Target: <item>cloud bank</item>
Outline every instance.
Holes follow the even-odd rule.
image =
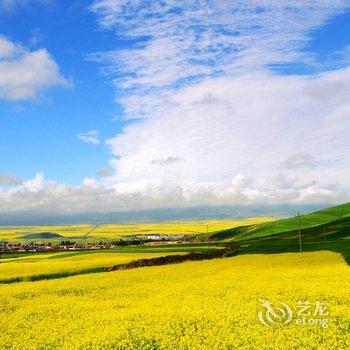
[[[71,215],[90,212],[97,213],[126,211],[144,209],[188,207],[207,205],[244,205],[254,204],[258,205],[288,203],[296,205],[311,204],[321,204],[340,201],[345,198],[342,187],[322,188],[313,183],[295,184],[291,187],[286,179],[275,179],[276,186],[264,189],[258,188],[251,180],[241,175],[235,176],[231,181],[199,182],[182,181],[181,184],[164,182],[152,183],[146,181],[128,184],[124,183],[113,187],[103,185],[94,179],[86,178],[81,186],[72,187],[68,185],[46,180],[42,173],[38,173],[34,178],[17,185],[6,188],[0,185],[0,195],[1,201],[0,214],[17,213],[29,213],[47,215]]]

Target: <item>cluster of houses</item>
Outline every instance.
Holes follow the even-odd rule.
[[[31,243],[25,242],[15,242],[0,241],[0,252],[16,252],[20,253],[25,252],[59,251],[94,250],[115,248],[115,247],[127,245],[144,245],[167,244],[178,244],[187,242],[191,238],[187,235],[168,235],[152,234],[150,235],[134,235],[125,237],[115,242],[103,242],[101,241],[97,243],[86,242],[79,242],[63,241],[59,243],[43,242],[35,242]]]
[[[17,243],[2,241],[0,241],[0,252],[16,252],[20,253],[25,252],[31,252],[54,251],[64,251],[68,250],[72,251],[77,250],[92,250],[112,248],[116,246],[112,244],[104,242],[94,243],[86,243],[66,242],[62,242],[58,244],[38,242],[30,243]]]
[[[151,235],[131,235],[123,238],[123,240],[127,241],[138,240],[144,243],[154,242],[158,242],[163,243],[161,242],[174,243],[182,243],[189,240],[190,236],[190,235],[179,234],[169,235],[153,234],[149,234]]]

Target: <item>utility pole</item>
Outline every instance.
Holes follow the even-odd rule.
[[[207,248],[209,251],[209,232],[208,234],[209,230],[209,225],[206,225],[207,240]]]
[[[299,210],[297,215],[298,223],[298,228],[299,240],[299,244],[300,252],[302,252],[302,248],[301,233],[301,228],[300,217],[300,213]]]

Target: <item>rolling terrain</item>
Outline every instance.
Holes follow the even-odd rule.
[[[349,348],[350,299],[348,291],[350,287],[349,271],[350,255],[350,204],[346,204],[301,216],[300,221],[302,253],[299,253],[299,222],[294,218],[266,222],[249,220],[212,225],[212,230],[195,238],[204,242],[165,245],[120,247],[101,251],[83,251],[4,255],[0,260],[0,296],[3,301],[0,311],[0,348],[23,349],[53,348],[64,349],[196,349],[250,349],[254,346],[263,349],[280,349],[282,343],[285,349],[314,348],[325,350]],[[170,265],[123,269],[107,268],[141,259],[149,259],[192,252],[209,252],[225,246],[237,247],[220,258],[200,261],[188,261]],[[257,315],[262,309],[261,300],[287,303],[296,317],[289,323],[266,326],[260,322]],[[299,300],[306,301],[314,307],[320,301],[329,306],[329,312],[323,320],[323,325],[299,325],[296,320]],[[41,226],[42,238],[55,239],[49,232],[53,231],[63,237],[69,232],[73,234],[90,232],[95,235],[95,228],[87,225],[54,230]],[[166,232],[173,227],[168,223],[163,227],[147,226],[147,232]],[[194,231],[198,227],[203,227],[204,221],[196,226],[192,222],[182,227],[182,232]],[[100,231],[102,238],[111,232],[109,226]],[[20,233],[29,232],[27,227]]]
[[[300,227],[296,217],[292,217],[290,218],[284,219],[258,224],[237,227],[225,230],[211,235],[211,240],[221,240],[223,239],[228,240],[243,241],[251,239],[255,239],[273,235],[277,235],[283,233],[296,231]],[[340,205],[300,216],[300,223],[301,229],[308,229],[314,227],[320,227],[324,225],[328,226],[337,221],[344,219],[350,218],[350,203]]]
[[[299,223],[297,217],[293,217],[285,219],[259,224],[247,226],[241,226],[226,230],[210,235],[210,240],[218,242],[236,242],[240,244],[240,254],[261,253],[300,252],[299,231]],[[328,250],[341,253],[350,265],[350,203],[340,205],[300,216],[300,229],[301,251],[307,251]]]

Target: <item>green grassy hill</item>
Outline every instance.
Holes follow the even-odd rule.
[[[261,224],[235,228],[221,231],[211,235],[210,240],[228,240],[243,241],[261,238],[268,236],[286,233],[293,235],[293,231],[298,231],[298,221],[296,217],[290,217],[292,218],[283,219],[271,222]],[[324,225],[329,226],[329,224],[334,223],[340,220],[350,218],[350,203],[345,204],[325,209],[315,212],[309,214],[301,215],[300,220],[302,230],[314,228],[318,228],[318,232],[323,233]],[[350,230],[350,221],[345,220],[347,226]]]
[[[350,266],[350,202],[339,206],[329,208],[301,216],[301,248],[299,241],[298,219],[294,217],[261,224],[237,227],[232,229],[222,231],[211,235],[210,240],[234,241],[240,243],[239,254],[252,254],[257,253],[261,254],[293,252],[306,251],[312,251],[327,250],[341,253]]]

